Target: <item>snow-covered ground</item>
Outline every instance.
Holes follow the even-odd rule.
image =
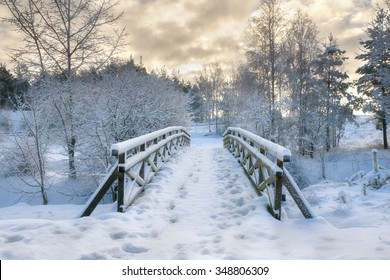
[[[0,209],[0,259],[386,259],[390,259],[390,188],[386,184],[378,190],[367,188],[367,196],[362,195],[363,185],[373,181],[372,174],[351,177],[361,169],[367,173],[371,170],[371,150],[380,144],[380,131],[374,131],[372,123],[364,123],[366,118],[360,117],[360,128],[351,125],[347,129],[340,150],[329,155],[327,159],[327,181],[317,176],[319,160],[301,161],[308,178],[317,177],[311,185],[303,190],[317,217],[306,221],[289,198],[284,206],[288,218],[277,222],[267,211],[267,197],[257,197],[236,159],[222,146],[222,139],[194,131],[191,147],[180,150],[157,175],[141,197],[124,214],[116,213],[110,204],[100,205],[91,217],[77,218],[82,206],[78,204],[40,205],[32,206],[22,203]],[[390,169],[390,155],[381,149],[379,155],[379,164]],[[386,170],[381,170],[384,179]]]

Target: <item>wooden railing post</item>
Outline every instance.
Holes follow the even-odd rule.
[[[117,194],[118,192],[117,204],[117,211],[122,213],[125,211],[124,206],[124,200],[125,180],[126,172],[125,167],[126,157],[126,153],[123,153],[118,155],[118,187]]]
[[[146,180],[145,168],[145,164],[147,164],[146,158],[142,163],[141,166],[139,173],[140,176],[145,180]],[[140,152],[144,152],[146,149],[146,145],[145,143],[140,146]]]
[[[282,193],[283,179],[283,175],[282,173],[278,173],[276,174],[275,185],[275,190],[274,199],[275,199],[274,203],[274,207],[276,218],[280,220],[281,219],[282,199]],[[277,166],[281,168],[283,171],[283,161],[279,159],[277,159]]]

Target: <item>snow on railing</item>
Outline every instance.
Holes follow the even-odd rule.
[[[117,212],[124,212],[133,202],[144,189],[145,185],[149,183],[162,166],[179,147],[189,145],[191,138],[189,134],[184,127],[176,126],[163,129],[135,138],[111,145],[111,154],[117,157],[118,161],[115,164],[87,203],[80,216],[89,216],[109,189],[113,183],[117,180],[118,184],[117,189]]]
[[[282,211],[282,201],[286,197],[283,193],[283,188],[287,189],[304,216],[306,218],[310,218],[315,217],[309,205],[293,179],[284,166],[284,162],[290,162],[291,158],[291,152],[284,147],[240,128],[229,127],[224,134],[224,146],[233,154],[238,158],[252,184],[260,196],[266,189],[268,197],[270,210],[274,217],[280,220]]]

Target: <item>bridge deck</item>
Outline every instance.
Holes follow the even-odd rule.
[[[199,138],[193,137],[191,147],[179,152],[186,155],[173,157],[170,162],[155,178],[145,191],[145,195],[139,198],[128,210],[128,214],[139,220],[149,220],[150,231],[155,233],[156,240],[149,240],[148,244],[156,250],[162,250],[156,255],[164,255],[168,258],[182,259],[191,258],[204,258],[210,255],[214,257],[219,256],[223,258],[236,258],[236,251],[251,250],[252,242],[256,241],[256,237],[250,235],[255,231],[265,234],[275,221],[272,216],[266,213],[267,201],[265,197],[259,198],[249,182],[237,160],[228,151],[222,147],[221,138]]]

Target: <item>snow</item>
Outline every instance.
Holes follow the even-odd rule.
[[[154,178],[145,191],[125,213],[116,213],[113,204],[100,204],[90,217],[76,218],[84,206],[80,204],[34,205],[20,203],[0,209],[0,259],[124,259],[128,260],[135,259],[272,259],[390,259],[390,189],[385,176],[390,164],[390,155],[382,150],[372,138],[376,131],[366,123],[358,127],[352,125],[348,128],[340,149],[328,158],[326,170],[334,172],[334,177],[316,181],[302,191],[317,218],[305,220],[289,196],[284,206],[286,218],[282,221],[275,220],[267,211],[267,198],[257,196],[237,161],[223,146],[221,138],[210,135],[206,136],[199,131],[192,133],[191,147],[180,149]],[[384,179],[380,188],[373,187],[371,148],[378,148],[379,170],[379,177]],[[302,162],[306,172],[318,171],[315,160]],[[358,165],[352,163],[356,157],[360,160]],[[363,185],[368,193],[363,195]],[[7,194],[2,190],[1,196]],[[363,132],[357,132],[363,127]]]
[[[173,133],[177,134],[181,131],[186,131],[184,127],[178,126],[174,127],[170,127],[149,133],[149,134],[144,135],[118,143],[114,144],[111,146],[111,150],[116,152],[114,153],[118,155],[126,152],[139,146],[150,141],[152,141],[164,135],[166,135],[172,132]]]
[[[230,127],[226,130],[228,131],[235,131],[239,132],[242,136],[245,136],[254,141],[260,146],[262,146],[266,148],[268,153],[269,153],[277,157],[279,160],[284,161],[290,161],[291,155],[291,151],[282,146],[272,142],[259,136],[247,131],[240,128]]]

